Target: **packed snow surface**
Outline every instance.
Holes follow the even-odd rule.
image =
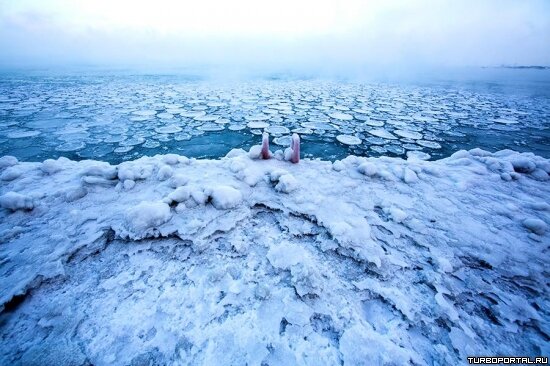
[[[334,162],[305,159],[294,165],[277,155],[267,161],[252,151],[233,150],[221,160],[196,160],[173,154],[145,157],[116,165],[90,160],[77,162],[63,158],[37,163],[22,163],[11,157],[0,158],[0,335],[0,364],[83,364],[106,365],[176,364],[293,365],[463,364],[470,355],[549,355],[548,258],[550,211],[549,160],[531,154],[506,151],[491,153],[478,149],[457,152],[444,160],[428,161],[417,159],[348,157]],[[263,115],[248,117],[250,123],[261,123]],[[135,112],[136,117],[154,115],[154,111]]]

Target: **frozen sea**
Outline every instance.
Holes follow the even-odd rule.
[[[472,356],[548,356],[550,352],[550,295],[548,266],[550,242],[549,70],[482,69],[468,74],[404,82],[357,82],[289,77],[276,77],[222,82],[192,75],[137,75],[125,72],[3,74],[0,84],[0,365],[459,365]]]
[[[200,158],[219,158],[235,147],[249,148],[263,131],[269,132],[276,144],[287,147],[292,132],[298,132],[304,142],[302,150],[304,156],[333,160],[352,154],[360,156],[406,156],[407,152],[422,152],[434,159],[445,157],[460,149],[478,147],[493,151],[507,148],[550,156],[550,70],[480,69],[454,75],[404,83],[332,81],[291,77],[256,78],[248,81],[218,82],[196,75],[133,74],[128,72],[60,72],[5,73],[0,75],[0,155],[12,155],[23,161],[40,161],[61,156],[76,160],[97,159],[116,163],[167,152]]]

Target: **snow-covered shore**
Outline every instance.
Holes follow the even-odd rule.
[[[11,157],[0,158],[0,309],[0,364],[142,364],[151,361],[161,364],[339,364],[458,364],[475,355],[548,355],[550,330],[548,279],[550,204],[550,159],[508,151],[491,153],[477,149],[457,152],[449,158],[433,162],[411,159],[349,157],[336,163],[310,159],[293,164],[275,159],[253,160],[246,151],[234,150],[221,160],[196,160],[170,154],[113,165],[90,160],[77,162],[62,158],[38,163],[22,163]]]

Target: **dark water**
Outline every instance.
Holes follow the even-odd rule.
[[[261,141],[260,134],[266,129],[274,139],[271,150],[286,148],[289,135],[294,131],[301,135],[303,155],[333,160],[352,154],[367,156],[406,156],[408,152],[427,153],[434,159],[447,156],[457,150],[478,147],[493,151],[507,148],[550,157],[550,70],[480,69],[466,75],[451,74],[412,81],[358,82],[293,78],[259,79],[245,81],[219,82],[188,75],[149,75],[121,72],[56,74],[45,72],[3,73],[0,77],[0,155],[13,155],[24,161],[36,161],[63,156],[73,159],[99,159],[117,163],[146,155],[173,152],[191,157],[219,158],[235,147],[247,148]]]

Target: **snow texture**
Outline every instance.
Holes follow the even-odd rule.
[[[336,162],[304,159],[297,165],[279,159],[255,160],[244,150],[234,150],[221,160],[197,160],[175,155],[145,157],[115,165],[94,161],[48,160],[43,163],[23,163],[9,157],[0,158],[0,272],[0,364],[243,364],[296,365],[461,364],[471,355],[547,355],[549,331],[548,258],[550,211],[549,160],[530,154],[507,150],[493,153],[474,148],[435,162],[416,159],[348,157]]]

